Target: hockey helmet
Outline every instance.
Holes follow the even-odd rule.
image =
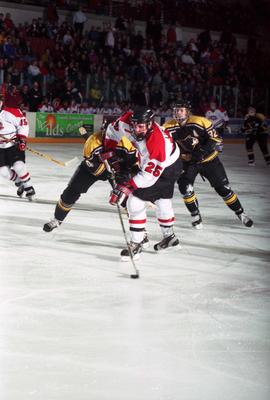
[[[184,125],[189,117],[191,113],[191,103],[187,100],[183,100],[176,103],[173,108],[173,115],[174,117],[180,125]]]
[[[131,118],[132,130],[132,135],[136,141],[141,141],[150,133],[155,114],[154,113],[151,109],[137,109],[139,110],[135,110]]]

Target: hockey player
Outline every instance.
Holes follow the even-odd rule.
[[[142,248],[146,223],[146,201],[150,201],[156,205],[156,211],[157,219],[163,235],[163,239],[158,243],[153,246],[156,251],[179,245],[179,240],[175,235],[173,230],[174,220],[175,220],[171,200],[173,196],[174,184],[181,172],[182,168],[182,164],[179,155],[179,149],[174,142],[169,132],[160,127],[154,120],[154,113],[150,109],[136,112],[126,112],[115,122],[109,125],[106,132],[105,147],[109,150],[114,148],[119,140],[124,136],[128,137],[138,152],[139,164],[139,170],[133,177],[124,184],[117,184],[112,192],[109,200],[112,205],[121,204],[127,200],[127,207],[129,218],[130,240],[130,248],[134,255],[134,259],[139,258]],[[121,251],[122,260],[129,260],[129,253],[128,248]]]
[[[228,126],[229,118],[227,112],[222,108],[217,106],[217,102],[214,98],[210,103],[209,108],[205,113],[205,117],[211,121],[215,130],[218,133],[219,137],[223,139],[224,131],[226,129],[230,131],[230,127]],[[223,146],[223,142],[220,142],[216,147],[219,152],[222,152]]]
[[[83,151],[84,159],[78,167],[71,178],[67,186],[61,195],[54,212],[54,218],[50,221],[44,224],[43,229],[46,232],[50,232],[54,229],[60,226],[74,205],[78,200],[82,193],[86,193],[93,184],[98,181],[105,181],[111,178],[103,161],[107,160],[116,173],[116,178],[118,182],[129,180],[129,175],[132,171],[132,168],[136,168],[137,158],[135,149],[127,139],[123,138],[117,145],[114,151],[105,152],[103,143],[106,120],[100,131],[91,135],[87,125],[79,129],[81,135],[86,140]],[[147,236],[145,235],[145,242],[148,242]]]
[[[218,152],[215,145],[222,142],[218,135],[211,122],[206,118],[194,115],[191,115],[191,106],[189,102],[184,101],[174,106],[174,119],[166,122],[163,126],[171,132],[173,137],[180,147],[184,171],[181,175],[178,181],[179,190],[183,197],[186,206],[191,215],[192,226],[197,229],[202,228],[202,220],[199,209],[198,201],[193,188],[194,182],[198,174],[207,179],[218,195],[222,197],[225,203],[237,216],[245,226],[250,227],[253,225],[253,221],[245,214],[238,197],[231,188],[223,165],[218,156]]]
[[[249,105],[247,114],[245,117],[244,123],[241,129],[246,135],[245,140],[246,147],[248,158],[248,165],[255,166],[255,157],[253,149],[255,142],[257,142],[259,146],[264,158],[267,165],[270,166],[270,156],[268,148],[268,130],[264,115],[256,112],[256,108]]]
[[[20,109],[16,108],[8,108],[4,107],[4,99],[3,95],[0,95],[0,175],[5,178],[15,182],[18,187],[17,193],[21,198],[24,194],[30,201],[36,193],[32,185],[29,172],[28,171],[25,162],[25,155],[26,143],[29,132],[29,127],[27,119]]]

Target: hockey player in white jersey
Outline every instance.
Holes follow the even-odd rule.
[[[114,148],[122,136],[127,136],[138,152],[139,166],[138,171],[129,181],[124,184],[118,184],[113,190],[110,197],[110,204],[122,204],[127,200],[127,208],[129,217],[130,241],[130,248],[133,253],[134,259],[138,258],[142,250],[146,223],[146,201],[154,203],[156,207],[156,215],[164,238],[158,243],[153,246],[156,251],[179,245],[179,241],[174,232],[173,227],[175,219],[171,201],[174,189],[174,184],[180,175],[182,170],[182,163],[180,159],[180,152],[178,147],[174,142],[170,133],[158,125],[154,120],[154,113],[150,110],[142,110],[137,112],[126,112],[119,118],[108,126],[105,138],[105,148],[110,149]],[[129,253],[128,248],[121,251],[122,260],[129,260]]]
[[[214,128],[218,134],[220,138],[223,138],[224,132],[225,128],[226,129],[230,132],[230,127],[228,126],[229,118],[226,110],[225,110],[221,107],[217,107],[217,103],[214,99],[210,102],[209,109],[205,112],[205,117],[211,121],[213,125]],[[221,143],[217,145],[217,150],[221,152],[223,148],[223,143]]]
[[[3,95],[0,95],[0,175],[5,178],[15,182],[15,183],[18,188],[17,193],[21,198],[24,194],[30,201],[35,193],[35,191],[32,185],[30,176],[25,163],[25,154],[26,142],[29,132],[29,127],[27,119],[20,109],[14,108],[4,108],[4,99]]]

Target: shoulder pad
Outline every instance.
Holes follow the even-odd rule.
[[[4,111],[8,112],[12,114],[16,117],[22,117],[24,116],[21,110],[17,108],[14,108],[6,107],[5,106]]]
[[[267,118],[263,115],[265,114],[259,113],[258,114],[257,112],[256,117],[262,121],[263,121]]]
[[[161,126],[166,129],[170,128],[179,127],[179,126],[178,122],[174,119],[170,119],[172,120],[168,120]]]

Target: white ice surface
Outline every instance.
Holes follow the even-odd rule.
[[[182,248],[171,253],[153,254],[152,245],[161,238],[152,208],[148,210],[148,228],[152,248],[144,252],[138,266],[142,275],[138,281],[127,277],[132,271],[131,265],[119,261],[119,253],[124,241],[116,209],[108,204],[109,185],[105,182],[97,183],[77,204],[87,206],[88,210],[72,210],[61,228],[55,233],[46,234],[42,230],[42,225],[53,216],[54,204],[31,203],[25,200],[0,196],[0,320],[0,400],[268,400],[270,396],[270,309],[269,305],[270,245],[270,208],[270,169],[265,166],[261,154],[257,152],[256,168],[247,167],[244,145],[226,145],[222,156],[232,187],[238,194],[247,213],[254,218],[254,229],[245,228],[212,189],[198,177],[196,187],[204,223],[203,231],[192,231],[189,216],[176,188],[173,202],[177,220],[175,230],[181,241]],[[28,165],[38,198],[56,202],[74,170],[74,166],[63,168],[28,153]],[[30,146],[65,162],[81,153],[81,145],[36,145]],[[0,194],[15,196],[15,186],[11,183],[0,180]]]

